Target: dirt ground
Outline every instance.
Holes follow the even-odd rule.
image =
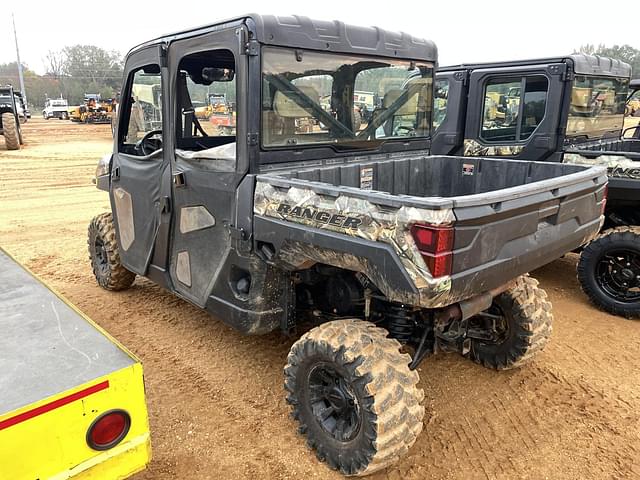
[[[173,479],[340,478],[317,460],[297,433],[283,396],[282,369],[292,340],[274,334],[263,337],[244,337],[199,310],[146,281],[138,279],[130,291],[110,294],[96,286],[87,261],[86,230],[91,217],[108,209],[108,196],[91,185],[98,157],[111,150],[109,125],[85,125],[34,118],[24,126],[26,145],[22,151],[7,152],[0,139],[0,244],[62,293],[141,358],[144,366],[154,454],[149,468],[136,479]],[[416,444],[399,464],[371,478],[410,479],[566,479],[640,478],[640,322],[613,317],[592,308],[580,291],[574,275],[576,258],[573,254],[534,273],[553,301],[555,318],[553,341],[532,365],[517,371],[502,373],[487,370],[453,354],[429,358],[420,366],[421,384],[425,391],[425,427]]]

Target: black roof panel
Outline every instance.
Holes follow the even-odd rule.
[[[405,33],[389,31],[376,27],[365,27],[349,25],[339,21],[328,21],[316,20],[302,16],[285,16],[251,14],[163,36],[137,46],[128,53],[131,53],[141,48],[160,43],[169,43],[178,39],[203,35],[222,28],[237,26],[245,22],[260,43],[278,46],[292,46],[309,49],[420,60],[433,62],[437,62],[437,46],[431,41],[415,37]]]
[[[437,70],[441,72],[463,70],[471,70],[489,68],[514,67],[541,64],[571,62],[575,73],[581,74],[623,77],[631,77],[631,69],[630,65],[622,61],[605,57],[582,54],[572,54],[566,56],[524,60],[467,64],[441,67]]]

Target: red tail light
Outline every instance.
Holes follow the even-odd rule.
[[[113,410],[103,414],[94,421],[87,432],[87,442],[90,447],[95,450],[107,450],[115,446],[122,441],[127,434],[131,424],[131,420],[129,414],[122,410]]]
[[[411,226],[411,233],[416,245],[433,277],[440,277],[450,275],[452,271],[452,253],[454,241],[454,229],[450,226],[434,226],[422,224],[415,224]]]

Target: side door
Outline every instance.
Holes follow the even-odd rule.
[[[246,81],[247,57],[240,54],[238,36],[242,34],[242,28],[234,28],[172,43],[169,50],[170,82],[172,105],[171,163],[173,198],[173,218],[170,266],[170,275],[175,289],[180,295],[203,308],[217,283],[225,281],[221,272],[232,249],[232,235],[241,233],[235,229],[236,204],[235,199],[237,188],[247,170],[246,120],[241,113],[246,111],[245,96],[235,94]]]
[[[463,154],[467,156],[501,156],[531,160],[553,160],[559,150],[558,145],[560,138],[558,130],[561,116],[566,64],[559,63],[542,65],[509,67],[473,70],[469,78],[469,88]]]
[[[116,141],[112,161],[110,191],[110,201],[115,220],[121,259],[126,267],[137,274],[147,276],[155,252],[158,259],[163,257],[161,249],[167,250],[168,230],[160,228],[162,212],[166,207],[166,194],[162,193],[163,188],[168,188],[170,180],[169,164],[163,152],[163,122],[162,91],[163,77],[159,55],[160,50],[156,46],[147,48],[129,56],[125,70],[128,74],[121,94],[122,102],[115,134]],[[156,244],[161,246],[156,252]]]
[[[431,155],[461,155],[463,145],[467,103],[468,83],[468,73],[465,69],[458,71],[437,73],[435,83],[433,118],[433,131],[431,143]]]

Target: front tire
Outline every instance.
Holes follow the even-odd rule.
[[[488,340],[472,339],[471,344],[470,357],[477,363],[489,368],[504,370],[520,367],[530,361],[545,348],[552,332],[552,321],[551,304],[547,299],[546,292],[538,286],[538,281],[526,275],[518,278],[513,287],[494,298],[492,306],[488,311],[474,317],[469,321],[474,323],[483,322],[486,330],[488,321],[493,328],[494,339]]]
[[[99,285],[103,288],[114,291],[123,290],[129,288],[135,280],[135,273],[131,272],[124,267],[121,262],[116,237],[116,233],[111,212],[107,212],[94,217],[91,222],[88,229],[88,247],[91,264],[94,275]]]
[[[577,270],[578,279],[582,289],[594,304],[606,312],[628,318],[640,318],[640,227],[617,227],[604,232],[586,246],[580,255]]]
[[[19,150],[21,144],[19,132],[19,126],[16,121],[15,117],[11,112],[2,113],[2,124],[4,135],[5,143],[7,150]]]
[[[409,370],[410,356],[399,352],[401,346],[396,340],[387,338],[387,331],[369,322],[353,319],[328,322],[317,327],[304,335],[292,346],[285,369],[285,388],[288,392],[287,401],[292,405],[292,415],[299,423],[299,432],[306,435],[308,445],[315,450],[318,458],[345,475],[366,475],[391,465],[407,452],[423,428],[424,409],[420,404],[425,394],[417,385],[419,380],[417,372]]]

